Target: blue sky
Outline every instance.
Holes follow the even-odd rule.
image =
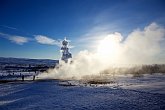
[[[80,50],[87,49],[92,50],[93,48],[89,45],[93,42],[87,38],[94,34],[98,34],[106,32],[119,32],[126,36],[136,28],[143,28],[153,22],[155,22],[165,27],[165,0],[1,0],[0,3],[0,57],[42,58],[51,59],[59,59],[60,57],[59,49],[58,44],[59,39],[63,39],[65,36],[71,40],[71,44],[75,47],[70,50],[74,54],[78,53]]]

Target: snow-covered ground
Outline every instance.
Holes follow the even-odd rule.
[[[137,90],[146,92],[155,93],[165,94],[165,75],[161,74],[162,73],[158,73],[156,74],[152,74],[154,75],[148,74],[147,74],[142,77],[121,77],[117,78],[118,83],[120,88],[126,89]]]
[[[148,110],[165,110],[165,75],[159,74],[152,75],[146,75],[143,77],[132,78],[131,76],[119,76],[115,79],[116,83],[111,84],[99,85],[85,85],[78,81],[69,81],[72,85],[74,84],[75,86],[64,86],[60,84],[69,82],[63,82],[56,80],[34,81],[20,82],[0,84],[0,110],[58,110],[64,109],[69,110],[86,110],[84,109],[98,110],[143,110],[141,109]]]

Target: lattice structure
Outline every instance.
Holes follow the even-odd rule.
[[[69,43],[67,39],[65,37],[64,40],[62,42],[61,52],[62,52],[61,60],[62,60],[66,63],[68,63],[68,60],[72,58],[72,55],[69,51]]]

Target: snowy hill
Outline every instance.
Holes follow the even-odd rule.
[[[59,62],[59,60],[55,60],[45,59],[34,59],[20,58],[10,58],[0,57],[0,62],[1,66],[3,64],[21,64],[25,65],[23,64],[30,65],[28,64],[33,65],[38,65],[42,64],[49,65],[53,65]]]

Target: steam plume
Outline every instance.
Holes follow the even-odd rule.
[[[105,35],[103,39],[100,43],[98,47],[98,51],[94,53],[90,52],[87,50],[80,51],[73,59],[73,64],[68,64],[62,63],[62,66],[58,69],[53,69],[40,75],[40,77],[47,77],[53,78],[51,77],[58,78],[69,78],[74,77],[79,79],[86,75],[97,75],[101,72],[110,68],[114,67],[114,65],[118,67],[120,66],[132,64],[149,64],[160,63],[164,63],[164,59],[161,59],[160,56],[161,53],[164,53],[164,50],[161,44],[164,43],[165,34],[165,30],[164,27],[162,27],[155,23],[151,23],[150,25],[145,27],[143,30],[137,29],[130,33],[126,39],[124,41],[122,34],[116,32],[112,34],[109,34]]]

